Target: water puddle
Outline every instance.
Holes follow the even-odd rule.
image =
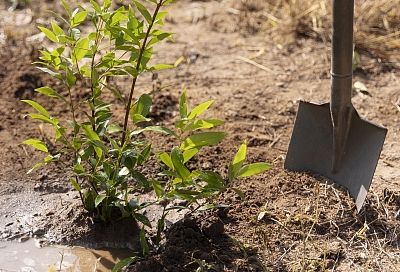
[[[74,272],[99,271],[110,271],[118,261],[133,255],[130,250],[121,249],[99,250],[90,249],[79,247],[40,247],[34,239],[29,240],[21,243],[13,242],[0,242],[0,272],[9,272],[13,271],[24,272],[42,272],[59,271]]]

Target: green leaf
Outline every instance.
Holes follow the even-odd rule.
[[[150,184],[146,177],[141,173],[137,171],[132,171],[132,176],[142,187],[147,189],[150,188],[151,185]]]
[[[84,125],[81,127],[83,127],[85,134],[90,140],[95,141],[100,141],[100,139],[96,132],[94,132],[91,126],[92,125]]]
[[[136,124],[142,122],[148,122],[152,120],[148,118],[147,118],[140,114],[133,114],[132,116],[131,114],[132,121]]]
[[[71,185],[73,186],[75,190],[79,192],[81,191],[81,187],[80,186],[76,180],[76,179],[71,178],[70,181]]]
[[[107,195],[101,194],[99,195],[97,195],[95,199],[95,207],[97,208],[102,201],[106,198],[107,198]]]
[[[226,135],[226,133],[222,132],[203,132],[201,133],[195,134],[186,138],[179,148],[182,150],[188,150],[194,148],[199,148],[205,146],[214,145],[218,143],[223,140]]]
[[[207,183],[207,187],[210,189],[219,190],[221,190],[225,188],[224,181],[223,179],[219,174],[212,171],[203,171],[202,173],[201,171],[199,178]]]
[[[144,256],[148,255],[149,251],[149,246],[147,240],[145,236],[145,230],[143,226],[140,233],[140,243],[142,250],[143,257]]]
[[[183,160],[184,164],[185,163],[187,162],[199,152],[199,149],[195,148],[191,148],[193,149],[185,150],[183,153],[184,162]]]
[[[103,154],[103,150],[106,151],[106,147],[105,146],[100,139],[100,138],[96,132],[94,132],[91,126],[92,125],[83,125],[82,127],[84,130],[85,134],[88,138],[90,141],[90,143],[94,145],[94,148],[96,153],[99,158],[102,157]]]
[[[134,0],[134,3],[137,8],[142,15],[146,20],[148,24],[150,24],[152,20],[152,17],[148,10],[138,1],[136,0]]]
[[[266,171],[270,169],[271,167],[272,166],[267,163],[263,163],[261,162],[259,163],[255,163],[247,165],[241,168],[238,173],[238,177],[247,177],[259,174]]]
[[[178,125],[184,132],[189,131],[202,130],[207,129],[214,128],[223,124],[224,124],[224,121],[216,119],[212,119],[204,120],[200,119],[200,120],[185,121],[184,120],[185,124],[178,124]]]
[[[152,183],[153,188],[155,193],[158,198],[160,198],[164,195],[164,191],[162,187],[160,182],[155,180],[153,180]]]
[[[122,128],[116,124],[112,124],[107,127],[107,131],[109,134],[118,133],[116,132],[121,132],[122,130]]]
[[[43,67],[36,67],[37,69],[41,70],[41,71],[46,73],[52,76],[52,77],[59,78],[60,78],[60,74],[56,72],[55,72],[50,69]]]
[[[95,208],[95,204],[96,192],[95,194],[94,190],[89,190],[84,193],[84,202],[85,208],[89,211],[93,211]]]
[[[104,0],[103,5],[103,9],[107,9],[111,6],[112,0]]]
[[[163,21],[168,14],[168,12],[158,12],[158,14],[156,16],[155,24],[158,24],[163,25]],[[154,3],[157,3],[155,0]]]
[[[48,164],[49,163],[56,160],[58,158],[56,157],[51,155],[47,155],[41,162],[35,164],[27,173],[28,174],[32,173],[36,169]]]
[[[178,138],[177,134],[173,131],[167,128],[159,126],[149,126],[142,129],[134,131],[131,134],[131,136],[137,135],[142,133],[143,132],[150,131],[164,134],[174,136]]]
[[[58,120],[50,117],[45,116],[41,114],[37,114],[31,113],[28,115],[33,119],[39,120],[49,124],[53,125],[53,127],[57,127],[58,123]]]
[[[133,107],[133,110],[135,114],[139,114],[145,117],[149,114],[152,103],[152,99],[150,95],[146,94],[144,94],[140,96],[138,100]]]
[[[185,181],[190,180],[191,176],[191,174],[189,170],[184,166],[183,161],[183,157],[180,150],[176,147],[172,149],[171,154],[170,156],[175,169],[181,179]]]
[[[72,70],[67,67],[65,73],[66,71],[66,78],[68,86],[70,87],[74,85],[75,85],[77,79]]]
[[[151,224],[149,220],[145,215],[138,213],[134,213],[133,216],[135,219],[143,224],[148,227],[151,228]]]
[[[186,90],[185,90],[180,97],[179,106],[180,115],[181,119],[183,119],[187,118],[188,107],[187,102],[187,94]]]
[[[73,169],[74,173],[79,174],[77,175],[84,173],[85,171],[84,167],[79,163],[77,163],[75,164]]]
[[[44,27],[40,26],[37,27],[42,31],[40,32],[44,33],[47,38],[53,42],[57,43],[58,41],[58,39],[56,35],[50,30]]]
[[[132,257],[129,257],[124,259],[120,261],[113,267],[112,272],[118,272],[122,271],[123,268],[127,267],[132,264],[140,260],[140,258],[136,256]]]
[[[60,94],[53,89],[47,86],[45,87],[43,87],[35,89],[36,92],[43,94],[49,97],[58,98],[64,100],[66,100]]]
[[[214,102],[214,100],[211,100],[204,102],[194,108],[190,113],[188,117],[188,119],[193,119],[199,116],[200,115],[210,107]]]
[[[80,11],[73,15],[71,22],[71,27],[75,27],[82,23],[86,18],[87,14],[87,11]]]
[[[170,169],[175,170],[173,163],[171,159],[171,158],[168,153],[164,152],[159,155],[159,159],[166,165],[170,168]]]
[[[73,56],[74,62],[77,62],[84,58],[87,53],[88,53],[89,49],[89,40],[86,36],[86,38],[79,39],[75,46],[73,52]]]
[[[175,67],[174,65],[166,64],[157,64],[153,66],[149,69],[152,71],[158,71],[160,70],[171,69]]]
[[[50,115],[48,111],[42,106],[38,103],[32,100],[21,100],[21,101],[26,103],[30,105],[41,114],[46,117],[49,118],[50,118]]]
[[[24,141],[23,140],[23,144],[25,144],[33,147],[38,150],[43,152],[48,153],[48,149],[46,145],[46,144],[41,141],[37,139],[29,139]]]
[[[54,34],[58,36],[61,35],[65,34],[64,33],[63,29],[55,22],[53,20],[51,23],[52,29]]]
[[[67,13],[70,18],[72,14],[72,11],[68,4],[66,0],[61,0],[62,5]]]
[[[228,172],[228,176],[229,180],[232,180],[237,177],[239,171],[242,167],[246,159],[247,151],[247,143],[245,140],[245,142],[241,144],[233,160],[229,166]]]
[[[97,13],[101,13],[101,9],[100,5],[95,1],[97,0],[90,0],[90,2],[93,8]]]

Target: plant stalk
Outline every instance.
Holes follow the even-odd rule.
[[[139,52],[139,55],[137,61],[136,70],[137,74],[133,79],[131,87],[127,105],[126,104],[124,123],[121,140],[121,148],[125,145],[127,133],[129,116],[130,111],[132,103],[133,95],[135,88],[139,72],[141,62],[144,52],[146,49],[147,41],[155,21],[157,15],[164,1],[160,0],[157,4],[156,8],[153,14],[151,23],[149,24],[144,40],[141,48]]]

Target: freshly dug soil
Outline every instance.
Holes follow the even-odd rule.
[[[400,193],[399,187],[400,167],[400,148],[398,141],[400,134],[400,72],[371,57],[363,56],[361,67],[355,73],[355,80],[363,83],[368,90],[354,92],[353,103],[362,117],[389,128],[388,134],[374,180],[363,209],[357,215],[353,201],[346,191],[321,177],[305,173],[290,173],[282,168],[293,125],[299,99],[321,103],[329,100],[329,72],[330,44],[303,38],[288,46],[271,43],[270,31],[264,32],[252,18],[252,12],[269,12],[258,8],[246,9],[246,16],[238,18],[237,8],[243,1],[199,1],[181,0],[170,6],[167,28],[176,33],[173,41],[162,44],[156,51],[156,60],[165,63],[174,63],[180,56],[185,58],[178,68],[160,73],[157,78],[146,75],[138,81],[138,93],[158,88],[151,114],[155,122],[171,127],[178,113],[176,103],[182,90],[187,87],[191,105],[210,99],[215,100],[209,116],[226,120],[223,129],[230,134],[222,144],[206,149],[193,164],[204,169],[214,169],[224,173],[237,148],[244,139],[249,142],[249,161],[268,161],[274,167],[262,175],[237,181],[233,184],[245,192],[246,198],[242,200],[230,190],[219,197],[219,203],[229,205],[228,209],[196,214],[169,225],[161,248],[130,267],[128,271],[197,271],[247,271],[397,271],[400,264],[398,231],[399,227]],[[33,90],[44,85],[55,85],[54,81],[32,66],[42,43],[27,38],[37,34],[35,29],[26,27],[25,32],[0,42],[0,220],[0,239],[8,239],[35,236],[48,242],[95,247],[134,247],[138,245],[136,227],[133,222],[122,222],[106,227],[96,222],[80,208],[78,197],[69,184],[65,167],[56,165],[41,169],[30,175],[25,174],[41,155],[19,144],[25,139],[32,137],[50,139],[47,129],[25,118],[28,108],[19,99],[35,98],[61,118],[68,118],[69,113],[65,108],[36,95]],[[4,17],[32,13],[32,23],[51,19],[49,14],[34,10],[28,5],[9,12],[3,2],[0,6],[0,34],[4,32]],[[157,149],[162,149],[171,144],[165,139],[151,135]],[[48,9],[59,8],[54,2],[44,2]],[[117,82],[128,91],[130,81]],[[85,90],[77,90],[76,96],[84,95]],[[8,30],[13,25],[7,21]]]

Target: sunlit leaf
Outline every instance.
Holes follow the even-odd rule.
[[[78,41],[75,46],[73,52],[73,57],[75,62],[79,61],[85,57],[85,56],[89,51],[89,39],[87,38],[83,38],[79,40]]]
[[[66,100],[60,94],[53,89],[49,87],[45,86],[47,87],[43,87],[35,89],[36,92],[43,94],[49,97],[58,98],[64,100]]]
[[[53,42],[58,42],[58,39],[56,35],[50,30],[44,27],[40,26],[37,27],[42,31],[40,32],[44,33],[47,38]]]
[[[150,24],[152,20],[152,17],[150,13],[145,7],[145,6],[138,1],[137,0],[133,0],[134,3],[137,8],[144,18],[146,19],[147,23],[149,23]]]
[[[32,100],[21,100],[21,101],[26,103],[30,105],[41,114],[49,118],[50,118],[50,115],[48,111],[42,106],[38,103]]]
[[[170,169],[175,170],[173,163],[171,159],[171,158],[168,153],[164,152],[159,155],[159,159],[166,165],[170,168]]]
[[[81,187],[80,186],[76,180],[76,179],[71,178],[70,181],[71,185],[73,186],[75,190],[79,192],[81,191]]]
[[[207,101],[203,103],[202,103],[194,108],[193,109],[188,116],[188,119],[193,119],[199,116],[200,115],[210,107],[214,102],[214,100],[209,100],[211,101]]]
[[[70,18],[72,14],[72,11],[66,0],[61,0],[62,5],[67,13]]]
[[[174,65],[164,64],[157,64],[153,66],[149,69],[152,70],[153,72],[153,70],[155,71],[169,69],[174,68]]]
[[[71,15],[73,16],[71,22],[71,27],[75,27],[82,23],[84,21],[85,21],[87,15],[87,11],[81,11],[77,12],[78,13]]]
[[[180,147],[183,150],[188,150],[194,148],[199,148],[205,146],[214,145],[218,143],[223,140],[226,135],[226,133],[222,132],[204,132],[196,134],[195,134],[188,137],[184,140]]]
[[[163,196],[164,192],[164,191],[160,182],[155,180],[154,181],[153,179],[152,184],[154,191],[155,192],[157,197],[160,198]]]
[[[95,199],[95,207],[98,207],[104,200],[105,199],[107,198],[107,195],[103,194],[99,194],[101,195],[97,195]]]
[[[144,132],[149,131],[160,133],[173,136],[178,137],[175,132],[167,128],[160,126],[149,126],[142,129],[133,131],[131,134],[131,136],[140,134]]]
[[[23,140],[23,144],[25,144],[33,147],[38,150],[43,152],[48,153],[48,149],[45,143],[44,144],[41,140],[35,139],[29,139],[24,141]]]
[[[58,36],[61,35],[65,34],[64,33],[63,29],[55,22],[53,20],[51,23],[52,29],[54,34]]]
[[[182,124],[182,126],[179,125],[180,128],[184,131],[189,131],[202,130],[207,129],[214,128],[223,124],[224,124],[224,121],[217,119],[208,119],[204,120],[200,119],[195,119],[197,120],[185,121],[185,124]]]
[[[246,159],[247,151],[247,143],[245,142],[241,144],[233,160],[229,166],[228,172],[228,176],[229,180],[232,180],[237,177],[239,171],[242,167]]]
[[[183,153],[184,163],[188,162],[188,161],[196,155],[199,151],[199,149],[195,148],[191,148],[193,149],[185,150]]]
[[[258,163],[255,163],[244,166],[240,169],[238,173],[238,177],[247,177],[259,174],[266,171],[270,169],[271,167],[272,166],[267,163],[263,163],[262,162]]]

